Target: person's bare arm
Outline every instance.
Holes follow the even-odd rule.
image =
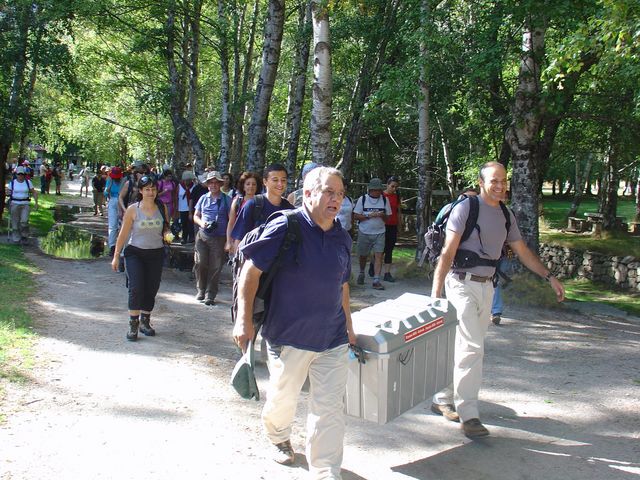
[[[231,233],[235,224],[236,216],[236,202],[234,201],[230,207],[229,218],[227,226],[226,235],[226,241],[225,250],[235,255],[236,248],[235,250],[235,242],[231,237]]]
[[[445,278],[450,269],[455,257],[456,252],[460,243],[462,237],[462,233],[456,233],[451,231],[447,231],[443,248],[435,269],[432,287],[432,291],[431,296],[435,298],[442,297],[442,292],[444,285]]]
[[[130,180],[127,180],[124,184],[120,190],[118,197],[118,203],[120,211],[121,212],[125,212],[126,208],[124,203],[124,199],[128,191],[129,183]]]
[[[253,308],[256,294],[258,289],[260,276],[263,273],[249,259],[243,265],[238,282],[238,309],[236,322],[233,329],[233,338],[237,345],[241,348],[243,352],[246,351],[247,342],[255,337],[255,331],[253,323]]]
[[[531,251],[522,239],[509,243],[509,245],[517,256],[521,263],[534,273],[547,280],[554,291],[555,291],[558,302],[562,302],[565,297],[565,291],[563,286],[559,280],[551,274],[551,273],[542,263],[538,256]]]

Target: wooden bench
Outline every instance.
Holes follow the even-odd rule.
[[[581,233],[589,229],[590,225],[589,221],[585,219],[577,217],[568,217],[568,225],[567,230],[573,232]]]

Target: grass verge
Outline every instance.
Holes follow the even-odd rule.
[[[32,291],[34,287],[33,275],[36,271],[35,267],[26,260],[21,246],[5,244],[0,244],[0,276],[3,280],[3,286],[0,290],[0,403],[4,397],[3,382],[21,382],[26,380],[26,374],[33,365],[33,356],[32,347],[35,336],[31,329],[32,318],[24,307],[23,299],[29,297],[28,293]],[[5,420],[0,413],[0,423]]]
[[[636,316],[640,316],[640,293],[633,293],[616,291],[607,289],[601,285],[592,282],[586,279],[572,279],[563,281],[566,291],[567,298],[571,300],[578,301],[596,302],[614,307]]]

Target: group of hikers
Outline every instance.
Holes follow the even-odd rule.
[[[398,178],[391,177],[385,187],[379,179],[370,180],[366,193],[354,202],[348,198],[342,173],[334,168],[317,165],[304,166],[303,186],[286,199],[287,171],[281,164],[268,165],[262,177],[247,171],[241,176],[234,195],[221,172],[207,171],[195,182],[195,174],[185,172],[179,185],[166,186],[170,171],[158,176],[134,163],[126,180],[118,166],[108,170],[104,191],[109,205],[109,243],[113,248],[112,269],[119,270],[119,255],[123,254],[128,283],[129,340],[137,340],[139,334],[156,335],[150,319],[161,278],[165,243],[172,241],[171,220],[176,214],[193,222],[195,234],[182,230],[183,242],[195,241],[196,299],[210,305],[215,303],[220,272],[227,253],[242,259],[234,282],[237,295],[232,336],[238,347],[245,353],[257,336],[254,311],[263,273],[270,276],[270,287],[260,325],[262,338],[266,341],[269,377],[262,419],[272,459],[286,466],[296,462],[291,433],[298,397],[307,377],[310,383],[305,452],[311,478],[340,479],[345,427],[343,400],[347,379],[349,345],[356,346],[357,336],[351,320],[350,293],[352,238],[352,219],[358,222],[357,247],[359,270],[355,284],[364,284],[366,266],[373,253],[372,288],[380,289],[381,281],[393,281],[384,244],[394,242],[401,219],[400,198],[389,198],[398,187]],[[473,440],[490,434],[481,421],[478,405],[486,333],[490,323],[496,271],[504,244],[508,245],[523,265],[549,283],[559,301],[564,300],[564,287],[523,242],[514,214],[503,204],[507,191],[507,170],[497,162],[485,163],[478,172],[478,195],[465,197],[451,208],[446,225],[446,235],[433,277],[431,298],[443,297],[443,292],[456,311],[457,320],[452,385],[433,396],[432,412],[460,425],[462,433]],[[177,192],[178,200],[172,208],[164,201],[168,190]],[[123,211],[121,224],[112,224],[111,213]],[[384,222],[395,215],[395,228],[388,229]]]

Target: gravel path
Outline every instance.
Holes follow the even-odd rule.
[[[132,343],[124,339],[127,321],[124,275],[111,272],[107,260],[71,261],[50,258],[31,246],[26,253],[41,271],[33,309],[38,340],[35,347],[36,366],[26,384],[5,384],[8,393],[1,407],[8,420],[0,429],[0,479],[303,479],[307,468],[302,452],[293,467],[281,467],[267,458],[259,418],[262,402],[240,400],[228,385],[229,375],[238,356],[230,339],[230,275],[225,273],[218,306],[206,307],[193,301],[194,289],[188,273],[165,269],[154,317],[157,336]],[[490,329],[486,345],[484,388],[481,392],[483,420],[493,433],[487,440],[472,442],[462,436],[457,426],[431,414],[427,401],[383,426],[348,416],[343,479],[364,479],[638,479],[640,472],[640,320],[614,311],[581,313],[566,307],[555,311],[509,307],[502,325]],[[355,309],[409,292],[426,293],[427,287],[421,280],[400,281],[382,293],[363,286],[352,289]],[[292,441],[299,453],[304,451],[305,393],[301,395]],[[267,375],[265,364],[258,364],[258,383],[263,394]]]

